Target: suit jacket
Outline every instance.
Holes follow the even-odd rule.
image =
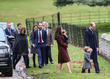
[[[19,33],[20,35],[20,30],[16,29],[14,36],[16,37]]]
[[[39,32],[38,34],[39,30],[36,30],[34,33],[35,38],[34,36],[35,39],[35,43],[36,48],[39,48],[41,45],[41,47],[45,47],[47,43],[47,34],[45,30],[43,28],[42,31],[42,37],[43,43],[41,44],[40,45],[38,41],[39,37],[39,34],[38,36]],[[34,44],[34,41],[32,41],[33,42]]]
[[[14,31],[15,30],[11,29],[11,33],[9,32],[7,28],[5,30],[6,35],[10,36],[14,36]]]
[[[92,31],[89,29],[88,28],[85,32],[85,38],[86,46],[88,46],[92,48],[94,52],[95,51],[96,51],[97,46],[98,48],[96,35],[96,30]]]
[[[53,44],[53,40],[52,31],[51,29],[48,29],[47,40],[47,45],[50,46]]]

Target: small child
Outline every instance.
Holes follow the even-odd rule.
[[[63,31],[64,41],[67,45],[68,43],[68,38],[67,33],[65,29],[63,29]]]
[[[82,70],[82,73],[85,73],[85,70],[88,69],[88,73],[90,73],[90,68],[92,68],[90,60],[90,57],[92,50],[90,47],[86,46],[84,48],[85,53],[84,54],[84,62]]]

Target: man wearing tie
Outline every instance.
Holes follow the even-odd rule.
[[[90,26],[85,32],[85,38],[86,46],[90,46],[89,47],[93,49],[91,50],[93,50],[91,54],[91,58],[93,61],[96,73],[100,73],[98,62],[97,57],[98,46],[97,41],[96,34],[96,30],[95,29],[96,25],[93,21],[92,23],[91,21]]]
[[[42,68],[43,67],[45,62],[46,56],[45,48],[47,43],[47,34],[45,30],[41,28],[43,27],[42,23],[39,23],[38,27],[38,31],[37,29],[34,34],[35,34],[35,44],[38,55],[38,58],[39,68]]]
[[[48,65],[48,57],[49,59],[51,64],[53,64],[53,60],[51,54],[51,46],[53,46],[53,41],[52,30],[48,28],[48,23],[46,21],[44,24],[45,29],[47,33],[47,40],[46,53],[46,65]]]

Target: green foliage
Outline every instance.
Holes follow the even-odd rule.
[[[83,4],[91,6],[106,6],[110,5],[110,0],[56,0],[55,2],[55,6],[59,7],[60,5],[60,7],[63,6],[70,4],[76,3],[77,4]]]

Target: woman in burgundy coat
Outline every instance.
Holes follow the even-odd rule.
[[[63,30],[62,27],[58,26],[55,33],[55,40],[57,41],[58,47],[58,63],[59,65],[58,72],[62,71],[61,70],[63,62],[64,64],[65,62],[69,73],[72,73],[70,67],[70,63],[69,65],[70,60],[67,50],[67,44],[64,40]]]

